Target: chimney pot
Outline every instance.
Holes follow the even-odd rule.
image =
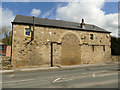
[[[81,28],[85,28],[84,18],[83,20],[82,18]]]
[[[84,23],[84,19],[82,19],[82,25]]]

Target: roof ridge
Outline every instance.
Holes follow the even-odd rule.
[[[39,25],[52,26],[60,27],[61,29],[61,27],[75,29],[83,29],[84,31],[84,29],[80,27],[80,23],[76,22],[65,21],[61,20],[49,19],[47,18],[35,17],[36,21],[35,20],[35,24]],[[18,15],[17,15],[16,16],[13,22],[11,23],[17,23],[30,24],[34,22],[32,22],[32,18],[33,16]],[[88,30],[95,31],[104,32],[108,32],[111,33],[109,31],[105,30],[102,28],[92,24],[86,24],[85,28],[86,27],[85,29]]]
[[[35,17],[35,18],[42,19],[47,19],[53,21],[59,21],[71,23],[74,23],[81,24],[77,22],[66,21],[54,19],[44,18],[39,17]],[[18,16],[31,17],[32,18],[34,16],[30,16],[20,15],[16,15],[16,18]]]

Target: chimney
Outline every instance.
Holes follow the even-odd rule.
[[[81,28],[85,28],[84,18],[83,20],[82,18]]]

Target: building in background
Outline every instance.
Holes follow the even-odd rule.
[[[5,43],[0,42],[0,54],[1,56],[5,56],[10,57],[11,55],[11,46],[9,45],[3,44]]]

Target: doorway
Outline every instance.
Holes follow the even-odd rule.
[[[51,42],[51,67],[56,66],[60,66],[61,62],[61,43],[53,42]]]
[[[67,33],[69,34],[65,34],[62,39],[62,46],[61,44],[62,49],[61,54],[61,64],[64,65],[76,65],[81,64],[81,46],[79,44],[80,41],[77,35],[73,33]]]

